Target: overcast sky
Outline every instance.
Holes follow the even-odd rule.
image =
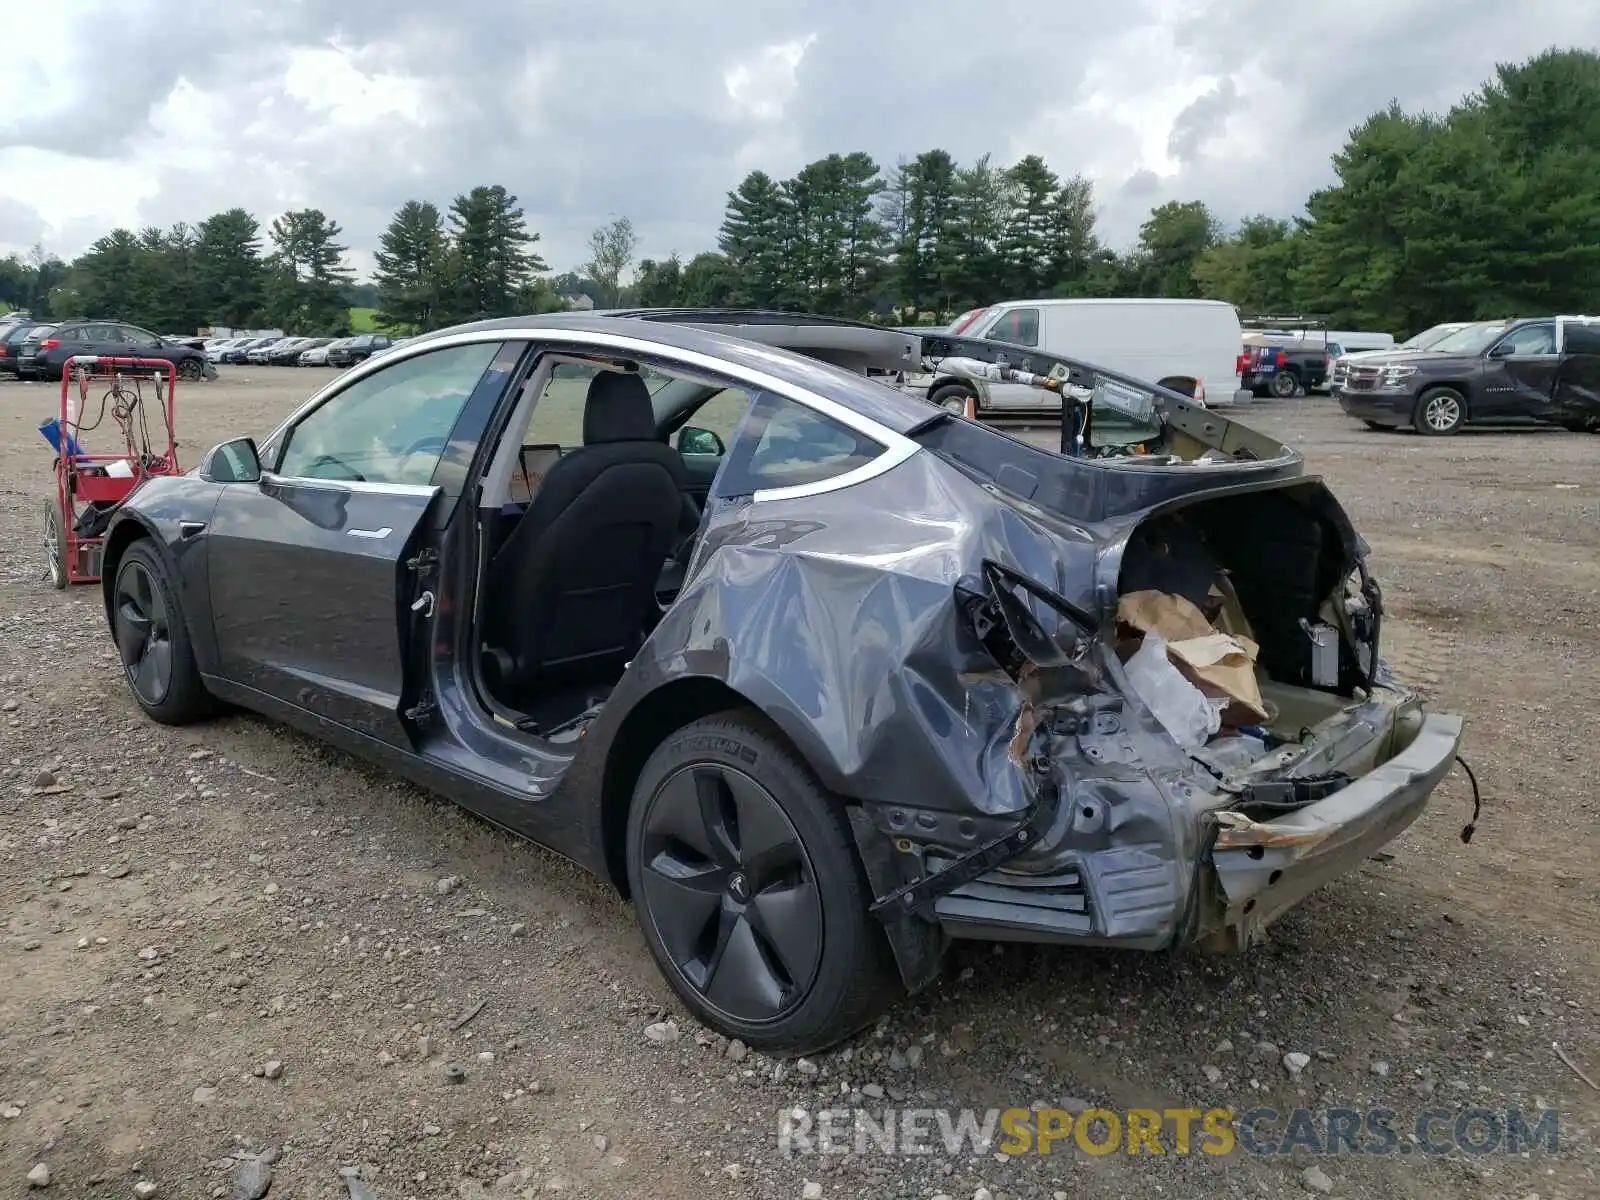
[[[441,205],[475,184],[503,183],[520,197],[543,254],[556,271],[582,263],[589,231],[616,214],[633,218],[645,257],[712,248],[727,191],[754,167],[782,177],[827,152],[869,151],[881,165],[939,146],[966,162],[988,151],[1002,164],[1038,152],[1062,175],[1081,171],[1096,180],[1102,237],[1124,247],[1154,203],[1201,198],[1228,223],[1255,211],[1288,216],[1331,175],[1329,159],[1353,124],[1394,97],[1409,108],[1442,110],[1487,78],[1497,60],[1520,60],[1550,44],[1600,45],[1600,4],[1593,0],[932,0],[464,0],[59,0],[12,20],[0,87],[0,253],[40,242],[68,259],[114,225],[167,225],[240,204],[266,222],[289,207],[319,206],[344,227],[353,265],[365,275],[377,236],[402,200],[425,197]]]

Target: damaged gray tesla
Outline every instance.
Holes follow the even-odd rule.
[[[134,700],[156,721],[188,723],[230,704],[267,714],[381,763],[607,878],[632,898],[644,938],[668,982],[699,1019],[758,1048],[811,1051],[839,1040],[935,977],[952,937],[1144,948],[1248,946],[1284,910],[1393,839],[1414,820],[1454,760],[1462,727],[1391,679],[1379,655],[1382,599],[1346,513],[1295,452],[1166,390],[1032,350],[784,314],[639,310],[490,321],[437,332],[356,367],[325,387],[265,439],[224,442],[187,476],[147,481],[116,513],[104,546],[105,609]],[[871,373],[912,372],[929,363],[1030,384],[1062,397],[1061,451],[1038,448],[888,387]]]

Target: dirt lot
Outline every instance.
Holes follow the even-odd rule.
[[[0,576],[0,1195],[22,1195],[35,1164],[48,1164],[49,1195],[131,1197],[142,1180],[166,1197],[251,1195],[271,1172],[271,1198],[491,1196],[702,1197],[824,1197],[1295,1196],[1566,1198],[1600,1195],[1599,1098],[1551,1045],[1600,1082],[1595,1000],[1600,974],[1600,863],[1596,857],[1600,674],[1600,437],[1560,434],[1469,434],[1444,442],[1360,429],[1321,399],[1253,407],[1246,418],[1301,445],[1371,540],[1392,611],[1387,648],[1394,665],[1468,720],[1467,751],[1487,798],[1476,840],[1460,843],[1470,795],[1458,772],[1389,857],[1327,888],[1283,922],[1271,944],[1234,959],[960,946],[943,982],[849,1046],[814,1063],[770,1061],[702,1034],[672,1003],[622,902],[575,870],[377,772],[252,716],[176,732],[143,721],[122,687],[94,588],[56,594],[43,580],[38,513],[49,486],[49,453],[34,427],[55,409],[53,387],[0,383],[0,475],[6,490]],[[1388,1107],[1403,1138],[1387,1156],[1089,1154],[1064,1142],[1051,1155],[781,1155],[779,1112],[833,1105],[957,1108]],[[186,464],[224,435],[265,432],[325,374],[238,368],[219,381],[179,393]],[[1428,1155],[1405,1139],[1421,1111],[1442,1109],[1437,1138],[1469,1107],[1559,1110],[1559,1152]],[[679,1034],[658,1043],[644,1030],[666,1018]]]

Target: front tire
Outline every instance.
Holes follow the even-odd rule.
[[[969,400],[973,402],[974,412],[978,411],[976,394],[963,385],[956,383],[947,383],[934,390],[927,398],[931,404],[963,416]]]
[[[200,677],[181,604],[164,561],[152,542],[144,539],[131,544],[119,562],[113,592],[113,626],[119,657],[134,700],[148,716],[164,725],[186,725],[213,714],[217,706]]]
[[[741,710],[699,719],[672,734],[649,758],[635,788],[627,832],[627,868],[637,919],[658,966],[682,1001],[702,1023],[758,1049],[799,1053],[825,1049],[870,1023],[897,994],[898,978],[884,933],[867,909],[873,899],[839,800],[824,789],[802,759],[756,711]]]
[[[204,366],[200,360],[191,358],[181,360],[178,364],[176,372],[179,378],[189,381],[200,381],[204,376]]]
[[[1465,424],[1466,412],[1466,401],[1464,396],[1454,388],[1440,387],[1426,391],[1418,399],[1413,419],[1413,427],[1420,434],[1427,436],[1447,436],[1455,434]]]
[[[66,520],[59,496],[46,503],[44,518],[44,542],[47,564],[48,577],[54,589],[65,590],[68,586],[67,541]]]

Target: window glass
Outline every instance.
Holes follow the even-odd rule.
[[[1034,347],[1038,345],[1039,323],[1039,310],[1031,308],[1011,309],[1002,314],[984,336],[986,340],[997,340]]]
[[[1547,323],[1521,327],[1508,335],[1499,345],[1502,353],[1507,352],[1514,355],[1542,355],[1555,353],[1555,335],[1553,323]]]
[[[769,394],[760,397],[743,424],[716,485],[718,497],[749,495],[755,491],[821,482],[863,467],[885,451],[881,444],[802,404]]]
[[[724,448],[734,444],[734,436],[750,408],[751,398],[746,392],[735,388],[728,388],[709,397],[687,419],[686,426],[707,430],[717,435]]]
[[[600,368],[578,363],[557,363],[553,367],[532,415],[523,443],[527,446],[545,446],[552,445],[573,448],[583,445],[583,414],[589,385]]]
[[[443,349],[394,363],[352,384],[315,409],[289,432],[277,470],[284,476],[416,485],[428,485],[462,408],[500,348],[500,343],[480,343]]]

